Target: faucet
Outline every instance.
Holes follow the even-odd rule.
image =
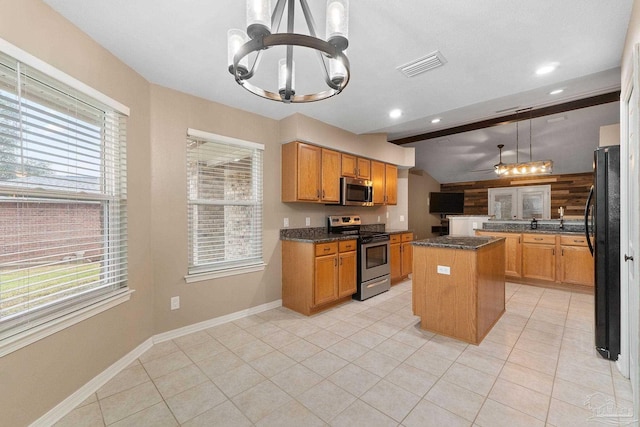
[[[564,230],[564,222],[563,217],[560,217],[560,224],[559,228],[562,230]]]
[[[560,225],[559,227],[562,231],[564,228],[564,218],[563,220],[564,214],[564,209],[565,208],[561,207],[558,209],[560,220]]]

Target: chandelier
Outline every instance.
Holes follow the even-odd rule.
[[[519,162],[519,132],[518,121],[516,121],[516,163],[502,163],[501,152],[504,145],[498,145],[500,152],[499,164],[494,165],[494,167],[496,174],[501,177],[526,176],[545,175],[552,174],[553,164],[552,160],[548,160],[532,161],[531,119],[529,119],[529,162]]]
[[[345,52],[348,45],[348,0],[328,0],[326,11],[326,40],[317,37],[315,22],[306,0],[299,0],[309,35],[294,33],[294,24],[295,0],[278,0],[272,13],[271,0],[246,0],[247,31],[232,29],[228,31],[228,68],[238,84],[254,94],[267,99],[288,103],[297,103],[317,101],[339,94],[348,85],[350,74],[350,64]],[[317,54],[326,89],[318,92],[306,94],[295,94],[295,63],[293,59],[293,46],[313,49]],[[277,92],[264,89],[249,82],[258,70],[262,55],[266,50],[276,46],[286,46],[286,56],[278,61]],[[287,10],[287,32],[278,32],[284,13],[285,6]]]

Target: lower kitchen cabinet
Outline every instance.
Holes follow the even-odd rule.
[[[503,237],[505,238],[505,276],[508,278],[518,278],[522,277],[522,255],[521,234],[483,231],[476,231],[476,235],[484,236]]]
[[[594,286],[594,261],[587,244],[586,237],[560,236],[560,254],[559,277],[560,281],[566,283],[590,286]]]
[[[556,235],[529,234],[522,234],[522,277],[550,281],[556,281]]]
[[[413,240],[413,233],[402,233],[400,234],[393,234],[389,237],[391,238],[390,247],[391,282],[395,283],[404,279],[412,272],[413,249],[411,243]]]
[[[357,271],[356,240],[338,241],[323,243],[300,242],[284,240],[282,244],[282,294],[283,306],[306,315],[310,315],[329,307],[335,303],[348,298],[357,291]]]

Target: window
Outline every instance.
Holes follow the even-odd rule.
[[[262,251],[262,183],[263,145],[234,139],[195,130],[189,128],[187,142],[188,211],[189,259],[188,274],[193,275],[214,272],[224,275],[250,271],[254,268],[263,268]]]
[[[127,292],[127,247],[125,130],[126,108],[113,101],[114,106],[122,107],[119,111],[92,96],[96,94],[109,102],[108,98],[21,51],[15,49],[21,60],[0,52],[0,343],[15,342],[26,335],[40,333],[52,324],[76,316]]]
[[[505,220],[512,219],[550,219],[550,198],[551,190],[550,185],[542,185],[540,186],[530,186],[495,188],[489,188],[488,193],[489,204],[488,209],[489,215],[494,215],[496,219],[501,219]]]

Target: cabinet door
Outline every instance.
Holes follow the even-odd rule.
[[[555,245],[546,244],[522,243],[522,275],[527,278],[531,278],[551,281],[555,281],[556,262]]]
[[[327,256],[315,257],[315,262],[314,305],[319,305],[330,302],[337,299],[338,289],[337,290],[338,274],[338,259],[337,255],[331,255]]]
[[[340,298],[354,294],[357,290],[357,257],[355,251],[340,253],[339,256],[339,269],[338,292],[338,298]]]
[[[402,276],[402,267],[401,248],[401,244],[400,243],[396,244],[390,244],[390,257],[391,271],[390,273],[392,282]]]
[[[505,239],[505,275],[508,276],[517,278],[522,277],[522,253],[521,234],[480,231],[476,231],[477,235],[485,236],[504,237]]]
[[[297,196],[298,200],[313,201],[320,201],[321,153],[321,148],[303,143],[298,143],[298,174],[297,178],[298,182],[297,188],[298,192]]]
[[[371,162],[369,159],[359,158],[357,160],[357,177],[361,179],[371,180]]]
[[[387,205],[397,205],[397,167],[393,165],[387,164],[385,166],[385,192],[386,198],[385,200]]]
[[[340,201],[340,183],[341,161],[341,154],[335,151],[324,149],[322,149],[322,192],[321,197],[322,201],[328,203],[332,202],[339,203]]]
[[[352,155],[342,153],[341,158],[341,172],[342,176],[355,178],[357,173],[357,158]]]
[[[594,286],[594,265],[593,258],[588,248],[581,246],[561,246],[560,267],[560,281],[566,283],[590,286]]]
[[[401,269],[402,277],[412,273],[412,243],[408,242],[401,245],[402,264]]]
[[[375,161],[371,161],[371,172],[373,184],[373,198],[374,204],[384,204],[385,200],[385,164],[381,162]]]

